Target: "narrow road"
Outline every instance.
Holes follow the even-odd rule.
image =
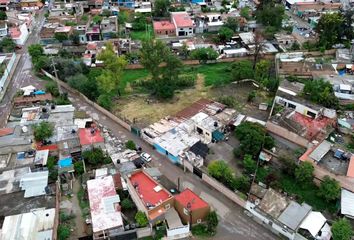
[[[214,239],[223,239],[254,240],[272,240],[277,239],[277,236],[261,225],[255,222],[250,218],[244,214],[244,209],[237,205],[203,182],[196,176],[188,172],[184,173],[182,169],[174,165],[170,160],[154,151],[151,146],[135,135],[125,129],[97,111],[89,105],[82,99],[69,93],[69,97],[75,107],[79,110],[84,111],[99,123],[109,128],[114,135],[123,140],[128,140],[130,139],[143,148],[143,150],[152,156],[152,165],[159,168],[162,174],[177,185],[178,178],[180,179],[181,189],[188,187],[194,191],[211,205],[217,212],[220,217],[220,223],[218,227],[218,232]]]
[[[33,85],[37,88],[43,88],[43,82],[37,80],[37,79],[32,73],[32,66],[30,57],[28,53],[28,46],[35,43],[39,43],[39,33],[41,28],[44,23],[44,10],[41,10],[36,17],[34,26],[25,44],[21,50],[22,52],[20,59],[10,82],[7,89],[3,99],[0,104],[0,116],[2,116],[0,119],[0,127],[4,127],[6,123],[7,117],[11,110],[11,101],[15,95],[19,88],[29,85]]]

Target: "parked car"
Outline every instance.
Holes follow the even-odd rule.
[[[151,156],[147,153],[143,152],[143,154],[142,152],[140,156],[141,158],[141,159],[147,162],[150,162],[152,160]]]

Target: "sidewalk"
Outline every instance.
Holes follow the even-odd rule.
[[[12,78],[15,72],[19,62],[22,56],[23,55],[18,53],[15,55],[17,55],[13,65],[10,72],[9,76],[7,78],[3,87],[3,91],[0,92],[0,103],[3,99],[3,98],[5,95],[9,84],[12,80]]]

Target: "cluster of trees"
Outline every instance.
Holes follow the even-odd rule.
[[[232,190],[238,190],[243,192],[247,192],[249,189],[250,183],[249,185],[249,180],[246,176],[240,175],[242,176],[235,176],[233,171],[224,160],[218,160],[216,161],[212,161],[208,166],[208,173],[213,177],[219,181]]]
[[[112,161],[110,157],[105,154],[101,148],[93,148],[92,150],[84,151],[82,154],[83,159],[84,159],[86,164],[93,167],[98,166],[102,164],[108,164],[112,163]]]
[[[49,58],[44,54],[44,50],[42,46],[39,44],[33,44],[28,47],[28,51],[32,59],[32,63],[34,68],[36,71],[40,71],[40,70],[48,67],[49,65]]]
[[[10,38],[8,37],[4,37],[0,42],[0,52],[6,52],[4,53],[12,52],[14,51],[16,47],[16,43]]]
[[[190,58],[195,60],[199,60],[199,62],[203,64],[207,63],[207,61],[212,61],[216,60],[219,55],[213,48],[209,47],[207,48],[199,48],[191,51],[190,54]]]
[[[352,239],[353,235],[354,235],[352,227],[350,222],[345,218],[342,218],[337,220],[332,224],[332,227],[331,229],[333,240],[348,240]]]
[[[236,138],[240,141],[240,147],[234,150],[235,156],[244,156],[247,154],[253,157],[258,157],[260,152],[263,147],[266,149],[270,149],[274,147],[274,139],[268,135],[266,129],[258,123],[247,122],[243,122],[236,128],[235,133]]]
[[[352,27],[353,21],[354,10],[349,10],[344,13],[340,12],[324,14],[321,17],[316,27],[316,31],[319,35],[319,44],[318,42],[319,47],[326,49],[330,49],[334,45],[340,43],[350,44],[350,40],[354,38],[354,33]]]
[[[265,32],[275,33],[277,31],[281,29],[282,25],[282,21],[284,17],[285,11],[284,6],[280,4],[276,4],[275,1],[271,0],[263,0],[265,1],[260,1],[260,3],[257,8],[256,12],[256,16],[257,22],[259,22],[263,24],[266,28],[265,27]]]
[[[232,77],[235,81],[239,81],[245,79],[255,79],[261,86],[265,87],[272,92],[276,92],[279,84],[279,80],[271,73],[271,62],[267,60],[261,60],[255,64],[248,60],[244,60],[235,62],[231,66],[231,73]]]
[[[334,92],[333,88],[329,82],[322,80],[324,79],[320,79],[318,80],[306,81],[303,91],[303,94],[305,98],[311,101],[322,105],[328,108],[337,108],[339,103],[338,104],[338,100],[334,94]]]

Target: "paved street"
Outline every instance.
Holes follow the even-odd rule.
[[[152,165],[159,167],[160,171],[171,181],[177,185],[178,177],[183,188],[189,187],[209,203],[217,212],[220,217],[220,222],[218,232],[215,239],[259,240],[268,239],[278,239],[275,235],[253,220],[243,213],[243,209],[223,196],[218,192],[205,184],[196,176],[188,172],[184,173],[182,169],[174,165],[165,157],[153,150],[151,146],[138,137],[129,132],[125,129],[108,118],[98,112],[78,97],[74,97],[69,94],[70,99],[77,109],[85,112],[101,124],[107,127],[117,138],[124,140],[132,139],[133,140],[153,157]]]
[[[11,110],[11,105],[10,103],[19,88],[29,85],[32,85],[38,88],[43,88],[43,82],[38,80],[35,76],[32,75],[32,66],[30,57],[27,50],[28,46],[35,43],[39,43],[39,33],[42,26],[44,22],[44,11],[42,10],[36,17],[35,25],[30,34],[25,45],[21,50],[22,54],[7,90],[1,103],[0,104],[0,127],[3,127],[5,125],[7,117]]]

